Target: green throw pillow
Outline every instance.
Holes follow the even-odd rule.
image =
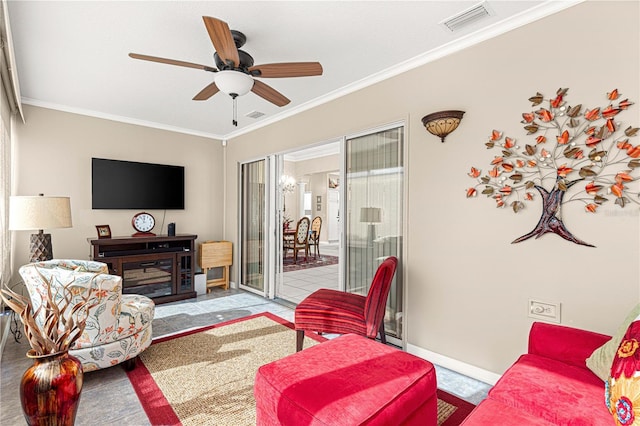
[[[586,359],[586,365],[590,370],[604,381],[608,381],[614,357],[619,345],[629,326],[640,314],[640,304],[637,304],[627,316],[621,325],[620,325],[612,339],[599,348],[594,351],[589,358]]]

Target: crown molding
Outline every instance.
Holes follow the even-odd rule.
[[[177,127],[159,123],[142,120],[116,115],[80,108],[71,107],[64,105],[56,104],[37,100],[29,98],[22,97],[22,103],[28,105],[86,116],[130,124],[178,133],[218,140],[225,140],[224,136]]]

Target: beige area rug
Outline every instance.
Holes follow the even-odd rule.
[[[284,357],[295,352],[295,334],[290,323],[272,314],[263,313],[156,340],[149,348],[142,353],[137,367],[127,374],[151,423],[155,425],[227,425],[232,426],[255,425],[255,401],[253,395],[253,386],[256,373],[260,366]],[[438,389],[438,424],[444,426],[455,426],[472,410],[472,405]],[[306,338],[305,347],[316,345],[318,341]]]

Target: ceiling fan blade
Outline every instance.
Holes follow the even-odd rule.
[[[198,101],[203,100],[207,100],[214,95],[219,92],[219,88],[216,86],[215,82],[213,82],[200,91],[193,99]]]
[[[290,63],[278,63],[258,65],[248,68],[249,72],[256,77],[271,78],[300,77],[322,75],[323,69],[319,62],[292,62]],[[256,71],[260,73],[254,73],[253,71]]]
[[[211,17],[203,16],[203,19],[211,40],[218,55],[222,60],[226,62],[229,60],[233,62],[233,66],[236,67],[240,64],[239,55],[234,40],[229,27],[227,23],[218,19]]]
[[[280,107],[287,105],[291,101],[280,93],[268,85],[258,80],[254,80],[254,84],[251,91],[268,101]]]
[[[212,72],[216,72],[219,71],[215,68],[204,65],[188,62],[158,57],[152,56],[133,53],[128,53],[131,58],[149,61],[167,64],[199,69]]]

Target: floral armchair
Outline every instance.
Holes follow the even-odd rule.
[[[152,340],[152,324],[155,306],[153,301],[144,295],[122,294],[122,277],[113,275],[109,275],[107,265],[99,262],[75,260],[54,260],[39,262],[22,266],[19,270],[30,296],[34,310],[40,306],[43,297],[47,291],[47,284],[43,278],[51,282],[53,294],[57,288],[73,282],[69,287],[75,297],[81,298],[83,291],[73,291],[73,287],[80,287],[86,289],[90,284],[95,290],[92,296],[92,303],[98,303],[90,309],[83,334],[71,347],[70,354],[78,358],[82,364],[85,372],[112,366],[126,361],[125,368],[135,367],[135,357],[150,345]]]

